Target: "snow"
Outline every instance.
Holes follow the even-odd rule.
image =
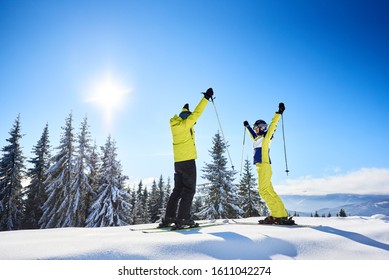
[[[120,227],[88,228],[70,228],[0,232],[0,260],[175,260],[179,259],[188,260],[389,260],[389,216],[375,215],[370,217],[355,216],[343,218],[337,217],[327,218],[295,217],[295,222],[308,227],[289,227],[279,226],[234,224],[232,221],[218,226],[199,228],[188,231],[153,233],[146,233],[130,230],[153,227],[157,224],[124,226]],[[259,218],[247,218],[239,221],[246,222],[256,222]],[[218,219],[217,223],[226,222]]]

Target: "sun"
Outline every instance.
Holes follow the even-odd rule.
[[[95,82],[94,82],[89,91],[89,96],[86,101],[96,106],[101,112],[103,120],[104,126],[107,128],[111,128],[114,122],[115,115],[120,112],[123,108],[128,98],[128,94],[132,91],[127,87],[116,77],[112,73],[108,72]]]

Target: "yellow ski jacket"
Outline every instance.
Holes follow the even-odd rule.
[[[195,159],[197,159],[197,153],[195,143],[195,137],[194,126],[196,122],[203,112],[208,102],[207,98],[202,98],[199,103],[191,114],[185,119],[183,119],[177,115],[170,119],[170,125],[173,139],[173,143],[174,161],[177,162],[185,161]]]

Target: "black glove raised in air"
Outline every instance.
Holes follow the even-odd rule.
[[[214,93],[212,88],[210,88],[204,93],[203,93],[205,98],[208,99],[206,100],[212,99]]]
[[[279,110],[276,112],[279,114],[283,114],[284,110],[285,110],[285,106],[284,103],[279,103]]]

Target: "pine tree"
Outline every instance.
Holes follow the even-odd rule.
[[[204,201],[208,194],[208,187],[209,183],[201,183],[203,184],[198,184],[196,187],[196,193],[194,197],[192,208],[191,210],[192,212],[193,219],[197,220],[200,219],[204,218],[205,217],[200,217],[199,213],[205,208],[205,204]]]
[[[78,145],[75,150],[73,177],[70,186],[70,192],[68,197],[69,201],[69,207],[66,212],[66,221],[65,226],[79,227],[83,227],[88,214],[88,209],[85,203],[86,199],[94,192],[92,187],[90,184],[91,179],[89,178],[88,174],[95,172],[91,170],[92,166],[91,161],[92,161],[91,157],[92,149],[90,142],[90,134],[88,127],[87,117],[85,117],[82,123],[78,137]]]
[[[134,207],[135,215],[136,219],[134,220],[134,224],[148,223],[148,218],[146,221],[144,218],[144,211],[145,203],[143,198],[144,196],[143,183],[141,179],[138,185],[138,189],[136,191],[136,197],[135,204],[136,204]]]
[[[53,163],[48,171],[48,177],[45,183],[48,197],[43,206],[43,214],[39,222],[41,228],[55,228],[67,226],[72,226],[68,221],[66,214],[71,205],[71,190],[70,185],[74,177],[74,138],[72,123],[73,119],[71,112],[66,120],[66,124],[62,128],[63,130],[60,141],[60,145],[55,149],[59,150],[57,154],[50,159]]]
[[[25,167],[24,163],[25,159],[23,155],[20,142],[22,137],[21,131],[20,114],[16,120],[13,127],[10,132],[10,138],[6,139],[10,144],[2,148],[3,155],[0,161],[0,231],[13,230],[21,229],[23,211],[22,192],[22,180],[25,174]]]
[[[148,201],[149,207],[150,218],[152,223],[157,222],[160,217],[160,191],[155,180],[154,179],[152,184],[150,196]]]
[[[161,215],[159,216],[163,217],[165,216],[167,203],[169,199],[169,195],[171,192],[171,188],[170,177],[168,177],[166,185],[163,185],[163,191],[162,189],[163,194],[161,211]],[[162,174],[161,177],[162,179]]]
[[[202,219],[198,215],[204,207],[202,200],[202,197],[200,195],[196,195],[194,198],[192,208],[192,216],[194,220]]]
[[[127,177],[122,175],[122,168],[120,162],[117,158],[116,147],[115,141],[109,136],[104,147],[102,147],[102,154],[103,154],[101,170],[101,178],[97,198],[93,204],[91,210],[92,210],[87,220],[87,227],[121,226],[131,224],[130,213],[131,206],[129,202],[130,200],[128,193],[124,188],[124,183]]]
[[[87,210],[86,215],[86,217],[88,217],[90,213],[93,202],[96,200],[97,194],[99,187],[100,175],[99,171],[101,166],[100,155],[99,157],[98,149],[96,144],[95,142],[91,150],[89,165],[89,172],[88,176],[89,184],[91,187],[92,191],[88,192],[83,203],[85,204],[85,209]]]
[[[131,224],[137,224],[138,222],[137,214],[138,210],[138,208],[137,208],[139,204],[137,202],[137,193],[134,187],[132,190],[131,187],[128,191],[128,192],[130,199],[130,203],[131,207],[130,210]]]
[[[149,205],[148,200],[149,202],[149,193],[146,187],[145,187],[143,191],[142,199],[141,203],[142,207],[141,219],[141,223],[150,223],[151,219],[150,216]]]
[[[243,212],[242,216],[246,218],[247,217],[260,216],[267,216],[268,210],[266,204],[262,201],[258,192],[257,188],[256,180],[253,174],[250,161],[247,158],[245,161],[243,173],[240,182],[239,186],[240,206],[242,208]]]
[[[160,175],[160,178],[158,182],[158,189],[159,195],[157,203],[158,207],[158,220],[162,220],[160,219],[165,216],[165,212],[166,206],[165,202],[166,192],[166,188],[164,180],[162,175]]]
[[[347,217],[347,215],[344,209],[343,208],[341,209],[340,210],[338,214],[339,217]]]
[[[205,207],[198,213],[199,216],[208,219],[233,218],[241,217],[242,209],[238,206],[239,202],[239,198],[237,192],[237,187],[233,184],[234,176],[236,172],[232,170],[227,170],[226,166],[227,164],[227,160],[224,154],[227,148],[227,146],[222,139],[218,131],[213,139],[213,148],[209,151],[212,158],[212,163],[206,163],[205,167],[202,170],[205,174],[201,177],[209,181],[206,191],[207,193],[204,199],[205,203]]]
[[[48,124],[46,124],[41,137],[33,149],[33,154],[36,156],[29,160],[32,165],[27,174],[31,182],[26,186],[25,191],[26,200],[25,203],[25,213],[24,217],[23,228],[28,229],[39,229],[39,221],[43,213],[42,211],[42,207],[47,198],[44,181],[45,182],[47,178],[47,171],[49,168],[51,155],[50,151],[51,147],[50,146]]]

